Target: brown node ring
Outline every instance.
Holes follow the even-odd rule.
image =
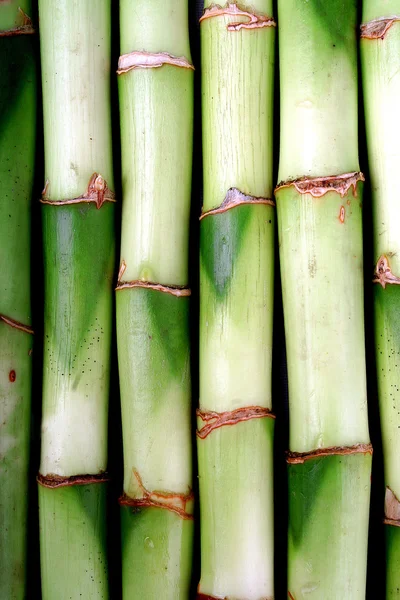
[[[0,37],[9,37],[23,35],[31,35],[36,33],[31,18],[27,15],[24,12],[20,7],[18,10],[21,15],[24,23],[20,26],[15,27],[8,30],[0,31]]]
[[[342,198],[348,194],[350,188],[353,188],[353,196],[356,197],[357,195],[356,187],[358,182],[364,182],[366,177],[360,172],[354,172],[339,175],[323,177],[306,177],[280,182],[275,189],[276,194],[280,189],[294,186],[299,194],[309,194],[317,198],[321,197],[332,190],[339,193]]]
[[[39,473],[37,477],[37,481],[42,487],[51,488],[55,488],[79,485],[85,485],[99,483],[104,483],[110,481],[110,479],[106,473],[96,474],[77,475],[66,477],[54,474],[49,474],[45,476]]]
[[[400,501],[391,489],[387,485],[385,495],[385,513],[384,524],[400,527]]]
[[[273,199],[262,197],[257,197],[245,194],[237,188],[234,187],[229,189],[222,203],[216,208],[203,212],[199,219],[201,220],[208,216],[223,213],[231,209],[241,205],[253,205],[260,204],[264,205],[275,206],[275,203]]]
[[[196,595],[196,600],[221,600],[221,598],[216,597],[206,594],[204,594],[198,591]],[[272,600],[271,598],[263,597],[265,598],[261,598],[260,600]],[[225,597],[223,600],[229,600],[229,599]]]
[[[89,181],[87,191],[81,196],[72,199],[56,200],[52,200],[48,198],[47,193],[49,185],[49,181],[46,181],[45,187],[42,193],[41,203],[55,206],[62,205],[69,205],[83,203],[95,203],[98,210],[106,202],[110,202],[115,203],[116,201],[115,194],[108,187],[106,182],[100,174],[94,172]]]
[[[391,27],[394,23],[400,21],[400,16],[393,16],[391,17],[384,17],[375,19],[360,26],[361,35],[361,39],[379,39],[383,40]]]
[[[117,291],[132,288],[143,288],[170,294],[177,297],[189,297],[191,294],[191,290],[183,286],[164,285],[159,283],[140,280],[126,281],[122,281],[122,277],[126,269],[126,262],[122,259],[118,275],[118,281],[115,290]]]
[[[234,425],[240,422],[258,418],[270,418],[275,419],[275,415],[267,408],[258,406],[248,406],[229,411],[219,413],[214,411],[202,411],[197,408],[196,415],[207,424],[196,431],[197,438],[204,439],[214,430],[223,426]]]
[[[152,507],[165,509],[175,513],[185,520],[194,520],[194,516],[187,511],[187,504],[194,502],[194,494],[191,489],[187,494],[172,493],[157,491],[150,491],[145,488],[141,477],[137,470],[133,468],[133,473],[137,482],[141,496],[133,498],[124,493],[120,498],[118,503],[122,506],[126,506],[134,508],[144,508]]]
[[[377,283],[381,285],[385,290],[386,284],[399,285],[400,283],[400,278],[396,276],[392,273],[389,261],[386,255],[382,255],[379,259],[375,268],[375,276],[372,283]]]
[[[159,68],[165,65],[169,65],[194,70],[194,66],[184,57],[178,57],[165,52],[153,53],[142,51],[134,51],[119,57],[117,74],[121,75],[137,68]]]
[[[226,26],[228,31],[239,31],[242,29],[252,29],[268,27],[276,27],[276,24],[273,18],[262,14],[249,11],[237,3],[228,3],[225,7],[215,4],[211,5],[205,9],[200,19],[201,22],[209,18],[225,15],[244,17],[249,20],[246,22],[238,22],[230,23]]]
[[[353,446],[339,446],[335,447],[321,448],[308,452],[292,452],[288,451],[286,454],[286,460],[288,464],[302,464],[308,460],[315,459],[327,456],[344,455],[350,455],[359,453],[368,454],[372,454],[373,452],[372,444],[368,443],[369,444],[357,444]]]
[[[14,328],[24,332],[32,335],[34,334],[34,330],[29,326],[23,324],[17,321],[2,314],[0,314],[0,321],[2,321],[8,325]]]

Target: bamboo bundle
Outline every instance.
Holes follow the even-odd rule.
[[[39,0],[45,149],[45,186],[42,201],[45,283],[44,361],[42,439],[39,487],[42,598],[52,600],[108,598],[108,587],[106,544],[106,494],[107,432],[114,259],[114,206],[110,114],[110,68],[111,0]]]
[[[371,459],[367,415],[364,334],[362,230],[361,204],[363,175],[359,171],[357,117],[357,44],[356,40],[357,0],[331,0],[322,4],[319,0],[279,0],[278,5],[280,36],[281,117],[280,183],[276,190],[282,283],[288,366],[290,413],[290,450],[288,457],[289,497],[288,598],[336,600],[365,598],[365,589]]]
[[[400,304],[400,258],[400,215],[398,204],[400,188],[398,177],[400,158],[398,107],[400,96],[400,0],[363,0],[363,24],[361,28],[361,51],[366,124],[374,217],[375,293],[375,333],[378,387],[384,456],[385,496],[385,515],[387,550],[387,565],[386,598],[400,598],[400,469],[398,459],[400,452],[400,382],[398,358],[400,351],[400,331],[398,323]]]
[[[273,304],[274,204],[272,198],[272,121],[275,24],[270,0],[256,0],[250,10],[232,2],[222,8],[206,0],[201,20],[204,186],[204,199],[200,238],[200,407],[197,413],[197,426],[201,522],[201,576],[198,599],[225,598],[256,600],[273,597],[273,445],[274,417],[272,413],[271,378]]]
[[[191,398],[189,336],[188,241],[191,187],[193,108],[193,68],[191,63],[188,32],[188,0],[120,0],[121,53],[118,70],[119,80],[122,153],[123,208],[120,270],[116,294],[118,355],[121,395],[124,451],[124,493],[121,499],[123,598],[183,600],[188,598],[191,580],[193,523],[192,466],[190,419]]]
[[[30,17],[32,8],[30,0],[12,0],[0,4],[0,237],[1,242],[0,263],[0,597],[6,599],[25,599],[26,552],[30,423],[32,340],[30,289],[30,218],[35,156],[36,110],[36,69],[32,36],[34,31]]]

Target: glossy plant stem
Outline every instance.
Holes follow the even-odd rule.
[[[45,292],[42,439],[39,485],[42,596],[44,600],[90,599],[109,598],[106,541],[106,500],[107,432],[114,261],[114,205],[110,111],[110,80],[111,0],[39,0],[45,149],[45,186],[42,199]]]
[[[193,78],[188,35],[188,0],[120,0],[121,54],[118,71],[121,127],[123,200],[120,268],[116,293],[118,357],[120,381],[124,453],[124,485],[121,500],[123,598],[186,600],[189,596],[192,568],[193,520],[191,413],[188,259],[193,117]]]
[[[243,600],[271,599],[274,595],[273,561],[273,444],[274,422],[271,386],[275,208],[272,199],[272,121],[275,24],[272,18],[272,1],[259,0],[250,6],[230,4],[220,9],[207,1],[201,21],[204,188],[203,212],[200,224],[200,405],[197,415],[197,429],[201,524],[201,576],[197,598],[223,598]],[[249,29],[244,26],[253,20],[264,25]]]
[[[365,599],[371,457],[367,417],[363,297],[362,217],[362,189],[364,177],[359,172],[357,118],[357,44],[356,35],[357,4],[355,0],[333,0],[326,4],[315,0],[278,0],[281,97],[281,135],[279,181],[276,191],[281,269],[289,383],[290,423],[290,451],[288,455],[289,492],[288,597],[292,599],[324,600]]]
[[[32,200],[35,156],[36,116],[36,63],[33,25],[28,16],[32,16],[31,1],[14,0],[5,4],[0,2],[0,236],[1,243],[0,260],[0,598],[20,600],[26,597],[27,528],[31,390],[31,368],[33,340],[31,318],[30,284],[31,204]]]
[[[366,126],[373,207],[374,249],[375,273],[374,281],[375,303],[375,331],[378,389],[384,458],[385,498],[385,515],[387,546],[387,560],[386,599],[400,598],[400,468],[398,460],[400,449],[400,329],[398,316],[400,308],[400,234],[400,210],[398,204],[400,188],[398,177],[400,162],[399,126],[397,116],[400,93],[400,5],[400,1],[365,0],[363,4],[363,24],[361,28],[361,53]]]

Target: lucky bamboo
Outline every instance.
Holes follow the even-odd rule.
[[[0,235],[1,244],[0,259],[0,598],[18,600],[26,598],[26,569],[30,417],[32,353],[33,333],[31,319],[30,280],[31,206],[35,159],[36,107],[36,69],[34,37],[34,28],[31,20],[32,8],[30,0],[12,0],[0,4]]]
[[[124,493],[121,499],[122,537],[122,582],[124,598],[186,600],[189,596],[192,562],[193,513],[191,433],[191,399],[189,337],[188,243],[191,185],[193,111],[193,67],[191,63],[188,32],[188,0],[120,0],[121,54],[118,67],[121,127],[123,202],[120,268],[116,293],[118,357],[120,379],[124,456]]]
[[[325,600],[365,600],[371,459],[367,413],[363,294],[362,191],[364,176],[359,172],[357,117],[357,0],[278,0],[281,103],[281,133],[279,182],[276,193],[289,385],[290,420],[290,451],[288,455],[289,504],[288,571],[288,597],[292,599]]]
[[[400,216],[398,205],[400,187],[398,176],[400,168],[400,152],[398,114],[400,94],[400,0],[363,0],[363,24],[361,28],[361,50],[365,112],[373,211],[375,278],[375,335],[378,389],[384,458],[386,547],[386,599],[400,598],[400,467],[399,463],[400,447],[400,374],[398,361],[400,352],[400,329],[398,324],[400,305]]]
[[[272,0],[257,0],[248,7],[233,2],[221,7],[206,0],[201,20],[203,149],[204,167],[204,200],[200,226],[200,404],[197,414],[197,427],[201,524],[201,577],[198,590],[198,599],[220,598],[250,600],[270,599],[274,597],[273,555],[273,446],[274,416],[272,412],[271,369],[272,347],[274,235],[275,211],[272,195],[272,137],[275,23],[272,17]]]
[[[45,185],[42,198],[45,291],[42,444],[39,483],[41,568],[43,599],[55,600],[108,598],[106,542],[106,500],[107,432],[114,261],[114,202],[111,139],[110,72],[111,0],[39,0],[45,149]]]

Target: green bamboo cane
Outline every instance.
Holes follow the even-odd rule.
[[[387,547],[387,598],[400,598],[400,469],[398,461],[400,452],[400,383],[398,356],[400,352],[400,328],[398,322],[398,315],[400,307],[400,265],[398,253],[400,249],[400,214],[398,206],[400,155],[400,147],[397,136],[400,132],[397,115],[400,96],[400,5],[400,1],[364,0],[363,9],[363,24],[361,28],[361,50],[365,112],[374,218],[375,294],[375,322],[377,374],[384,457],[384,467],[386,492],[385,497],[385,516]]]
[[[107,429],[112,311],[112,285],[114,262],[114,201],[111,147],[110,104],[110,72],[111,0],[39,0],[45,149],[45,187],[42,198],[45,286],[44,361],[42,439],[39,487],[42,597],[51,600],[108,598],[106,543],[106,503]]]
[[[0,236],[1,243],[0,262],[0,519],[0,598],[13,600],[25,598],[29,450],[30,430],[31,371],[32,340],[30,290],[30,217],[34,169],[36,118],[36,69],[32,36],[34,31],[30,17],[32,8],[30,1],[12,0],[6,4],[0,3]]]
[[[121,259],[116,296],[118,354],[121,395],[124,454],[124,493],[121,499],[122,537],[122,581],[124,598],[179,600],[188,598],[191,579],[193,523],[192,469],[190,418],[191,392],[190,385],[188,312],[189,308],[188,271],[188,241],[191,181],[193,111],[193,78],[188,35],[188,8],[186,0],[120,0],[121,53],[118,70],[120,98],[123,199]]]
[[[371,460],[367,415],[363,309],[362,202],[362,177],[358,161],[356,0],[333,0],[323,3],[318,0],[279,0],[278,5],[280,37],[281,123],[280,183],[276,190],[289,386],[290,416],[290,451],[288,457],[289,496],[288,597],[292,599],[326,600],[365,599],[365,588]]]
[[[272,198],[272,114],[275,24],[272,18],[272,1],[259,0],[250,7],[232,3],[221,8],[207,1],[201,21],[204,181],[204,202],[201,220],[200,281],[200,401],[197,423],[201,524],[201,576],[198,599],[219,598],[255,600],[273,598],[273,438],[274,424],[271,393],[272,326],[273,316],[274,203]]]

